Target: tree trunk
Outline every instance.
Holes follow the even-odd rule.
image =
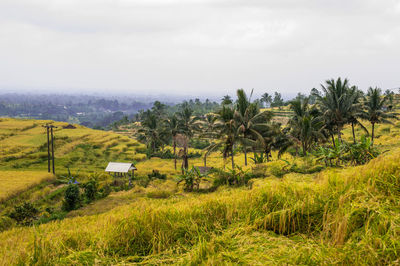
[[[177,164],[176,149],[176,141],[174,136],[173,140],[173,144],[174,160],[174,167],[176,171],[177,168]]]
[[[204,167],[207,167],[207,152],[204,156]]]
[[[187,147],[185,147],[184,152],[184,168],[187,170],[189,166],[188,161],[188,151]]]
[[[341,143],[342,143],[341,136],[341,131],[339,127],[337,128],[338,142]]]
[[[245,146],[242,148],[244,148],[244,152],[245,162],[246,167],[247,165],[247,151]]]
[[[234,161],[234,155],[233,150],[232,148],[231,155],[231,160],[232,166],[232,170],[234,170],[234,164],[235,166]]]
[[[353,139],[354,144],[356,144],[355,132],[354,127],[354,122],[352,122],[351,125],[352,125],[352,129]]]
[[[371,145],[373,145],[374,141],[374,127],[375,123],[372,123],[372,134],[371,141]]]
[[[336,147],[335,142],[334,135],[332,132],[331,136],[333,147]]]
[[[303,156],[306,156],[306,150],[307,150],[306,146],[306,142],[305,141],[302,143],[303,151]]]

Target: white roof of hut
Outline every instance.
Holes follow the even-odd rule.
[[[137,168],[131,163],[125,163],[113,162],[109,162],[109,163],[106,169],[105,168],[105,172],[114,172],[123,173],[127,173],[132,170],[137,170]]]

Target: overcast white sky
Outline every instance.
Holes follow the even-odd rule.
[[[0,0],[0,89],[17,91],[98,92],[141,94],[175,94],[199,96],[217,96],[232,93],[238,88],[255,89],[256,94],[278,90],[285,95],[306,92],[329,78],[348,77],[351,83],[365,89],[369,86],[379,86],[385,89],[400,87],[400,0],[192,0]]]

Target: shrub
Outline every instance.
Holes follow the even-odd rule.
[[[162,174],[157,170],[153,170],[152,173],[148,174],[148,177],[150,180],[157,179],[165,180],[167,176],[166,174]]]
[[[214,180],[214,186],[227,185],[234,186],[238,186],[247,185],[249,180],[256,177],[253,173],[250,172],[250,170],[244,170],[243,168],[236,165],[236,168],[232,169],[228,169],[228,171],[224,171],[220,169],[216,169],[212,170],[216,173],[216,177]]]
[[[195,187],[198,191],[200,184],[201,180],[207,175],[205,174],[201,174],[199,169],[193,166],[191,166],[193,167],[189,170],[184,169],[184,172],[180,177],[178,181],[178,184],[182,182],[184,182],[184,186],[186,191],[193,191],[193,190]]]
[[[67,213],[68,212],[62,211],[53,212],[52,210],[48,211],[48,208],[46,208],[46,212],[44,212],[40,218],[34,223],[37,224],[42,224],[57,220],[62,220],[66,217]]]
[[[371,139],[363,136],[360,142],[355,144],[349,145],[348,150],[348,156],[345,158],[348,160],[353,164],[356,165],[361,165],[366,163],[372,159],[379,155],[379,153],[372,145]]]
[[[283,163],[278,162],[274,162],[269,165],[269,169],[270,173],[276,177],[281,178],[286,174],[289,173],[288,168],[289,164],[290,166],[289,162],[286,162],[286,165],[281,164]]]
[[[84,195],[86,199],[87,202],[90,202],[96,199],[97,194],[98,190],[98,184],[97,180],[93,179],[92,179],[84,184],[83,185],[84,191]]]
[[[174,154],[171,152],[172,151],[168,149],[164,151],[155,152],[150,156],[153,157],[158,157],[162,159],[171,159],[175,158]]]
[[[0,232],[7,230],[12,227],[15,222],[12,218],[6,216],[2,216],[1,218],[0,216]]]
[[[65,192],[65,195],[62,208],[65,211],[69,211],[77,209],[80,205],[80,195],[79,188],[77,184],[69,184]]]
[[[264,163],[267,161],[267,157],[266,157],[264,152],[263,152],[259,154],[255,153],[254,156],[254,158],[250,158],[255,164],[259,164]]]
[[[98,197],[100,198],[104,198],[108,196],[111,192],[111,188],[110,185],[107,184],[105,185],[99,190]]]
[[[18,224],[25,225],[30,225],[34,222],[33,221],[37,219],[37,216],[39,212],[40,211],[31,204],[32,203],[26,202],[25,203],[19,206],[14,206],[14,211],[9,214],[9,217],[17,221]]]
[[[149,176],[139,176],[135,177],[136,184],[145,188],[147,187],[151,180],[147,177]]]

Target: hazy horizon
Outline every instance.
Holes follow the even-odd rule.
[[[268,1],[254,0],[188,0],[183,2],[178,0],[118,0],[83,1],[41,0],[36,1],[20,0],[5,0],[0,2],[0,92],[90,94],[160,96],[203,98],[217,99],[223,95],[235,95],[235,90],[241,88],[249,92],[254,88],[254,93],[257,97],[263,93],[278,91],[286,98],[294,96],[298,92],[307,93],[314,87],[318,88],[327,79],[340,77],[349,79],[351,84],[365,91],[369,86],[393,89],[400,87],[398,71],[400,58],[400,0],[353,0],[342,2],[338,1],[272,0]]]

